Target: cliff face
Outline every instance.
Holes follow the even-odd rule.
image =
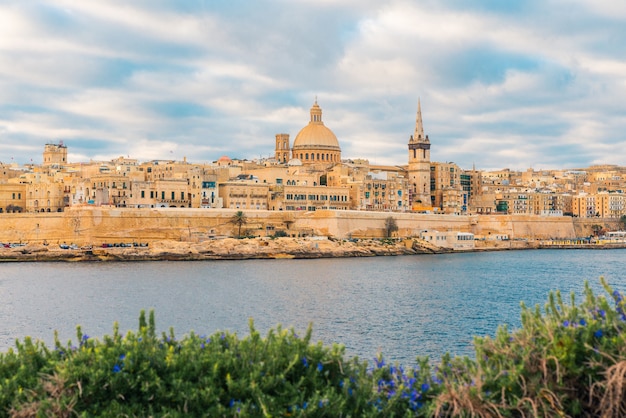
[[[229,221],[236,210],[192,209],[125,209],[98,207],[72,208],[63,213],[19,214],[0,214],[0,242],[49,244],[70,243],[99,246],[103,243],[138,242],[144,243],[166,240],[192,242],[201,242],[216,237],[229,237],[237,234],[237,227]],[[471,232],[478,236],[487,237],[496,234],[507,235],[510,239],[521,238],[539,239],[546,238],[575,238],[589,226],[577,228],[574,224],[581,221],[566,217],[550,217],[505,215],[479,216],[428,215],[424,214],[344,211],[288,212],[251,210],[244,212],[249,222],[241,229],[253,236],[268,236],[280,230],[292,236],[317,235],[339,238],[380,238],[384,236],[385,219],[391,215],[396,221],[399,230],[393,235],[400,237],[417,237],[421,231],[428,230]]]

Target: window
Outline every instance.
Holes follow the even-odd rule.
[[[145,192],[143,189],[141,192],[141,198],[145,198]]]
[[[185,192],[181,191],[181,200],[185,200]]]
[[[161,199],[164,200],[165,200],[165,193],[163,190],[161,193]]]
[[[150,191],[150,198],[154,198],[154,191]]]

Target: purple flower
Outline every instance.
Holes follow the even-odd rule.
[[[430,388],[428,383],[423,383],[421,386],[421,391],[424,392],[428,391],[429,389]]]
[[[112,371],[114,372],[112,373],[119,373],[121,371],[121,367],[117,364],[115,364]]]
[[[597,329],[599,330],[595,331],[594,336],[599,339],[600,338],[603,336],[603,332],[602,329]]]
[[[606,318],[606,312],[603,310],[599,310],[599,313],[602,318]]]
[[[566,319],[563,323],[564,328],[565,327],[568,327],[570,324],[571,323],[567,320]]]
[[[322,372],[323,368],[323,365],[320,361],[317,366],[317,370],[318,372]]]
[[[308,366],[308,361],[306,357],[303,357],[302,359],[302,363],[305,368],[309,367]]]
[[[125,354],[121,354],[119,357],[119,360],[124,360],[125,358]]]
[[[581,318],[579,322],[581,326],[586,326],[587,323],[586,322],[584,318],[582,320]]]

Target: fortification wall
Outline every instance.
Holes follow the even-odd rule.
[[[530,215],[483,215],[477,217],[476,222],[471,232],[479,236],[487,238],[491,235],[501,234],[505,234],[512,239],[520,238],[535,239],[562,238],[573,238],[577,237],[573,222],[572,217],[546,217]]]
[[[217,210],[173,208],[165,209],[125,209],[98,207],[86,207],[82,208],[71,208],[62,213],[20,214],[5,214],[0,217],[0,242],[73,243],[79,245],[127,242],[147,242],[163,240],[198,241],[216,236],[229,236],[238,234],[237,227],[230,222],[235,210]],[[284,218],[280,212],[262,211],[245,211],[248,222],[242,229],[242,233],[248,229],[259,230],[269,225],[274,225],[282,228]]]
[[[239,229],[229,221],[237,210],[221,209],[217,210],[173,208],[163,209],[125,209],[101,207],[76,207],[61,213],[21,214],[0,214],[0,242],[73,243],[79,245],[124,242],[149,242],[161,240],[200,241],[211,237],[236,235]],[[271,235],[276,230],[287,230],[288,232],[331,236],[340,238],[381,237],[385,236],[385,219],[392,215],[399,229],[394,235],[402,237],[418,236],[421,231],[428,230],[471,232],[479,236],[487,237],[494,234],[507,234],[511,239],[520,238],[540,239],[547,238],[574,238],[580,235],[578,231],[591,226],[586,224],[574,227],[581,222],[568,217],[550,217],[505,215],[479,216],[430,215],[426,214],[349,211],[286,212],[278,211],[261,211],[245,210],[248,223],[241,229],[255,235]]]
[[[584,237],[594,235],[594,228],[597,224],[606,230],[618,230],[623,229],[623,225],[620,223],[618,218],[574,218],[573,222],[577,237]]]

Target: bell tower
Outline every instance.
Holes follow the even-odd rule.
[[[430,176],[430,142],[428,137],[424,133],[421,111],[421,104],[418,98],[418,107],[414,134],[410,137],[408,145],[409,157],[408,163],[409,191],[409,206],[431,207]]]
[[[67,164],[67,146],[63,145],[63,141],[59,141],[58,144],[49,143],[45,145],[43,156],[43,167],[56,166],[61,167]]]
[[[290,147],[289,134],[283,134],[276,134],[275,159],[280,163],[285,163],[289,162],[289,156],[291,151]]]

